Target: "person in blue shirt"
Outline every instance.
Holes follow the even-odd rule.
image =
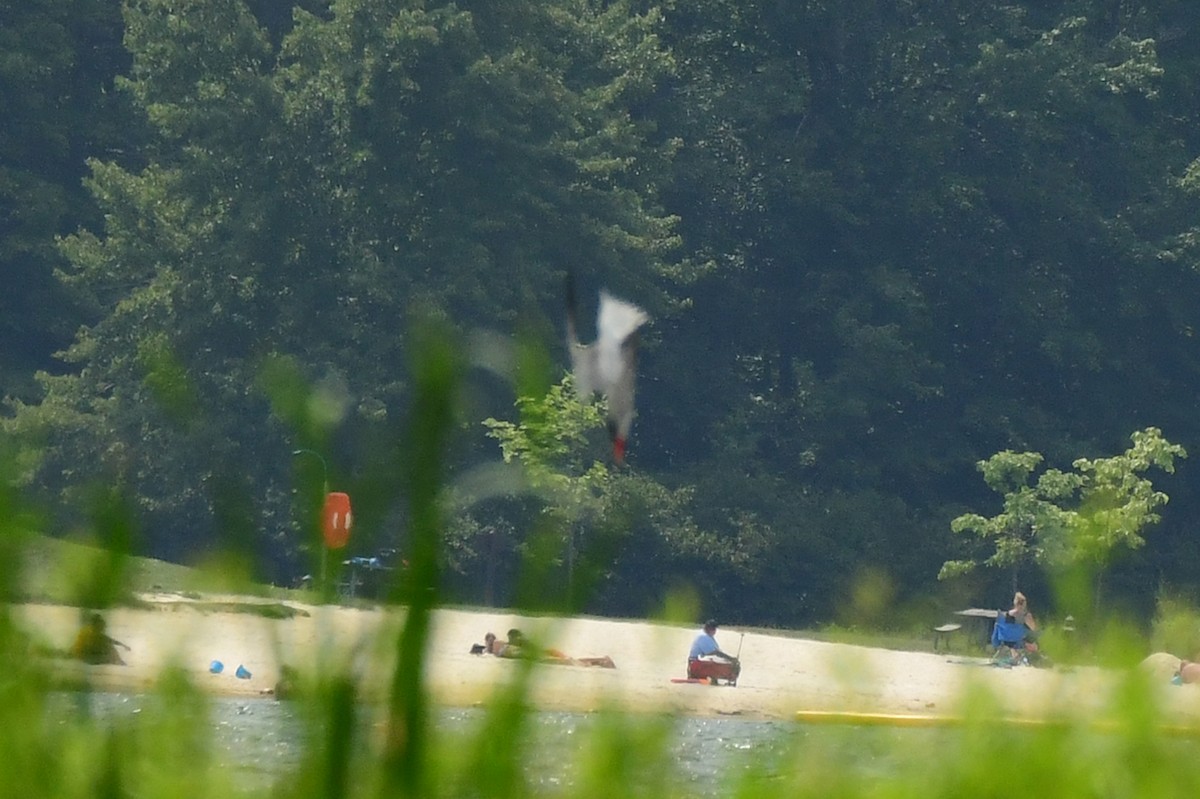
[[[694,640],[689,653],[687,673],[689,679],[707,679],[715,685],[721,678],[731,685],[735,684],[740,673],[740,664],[737,658],[726,653],[720,649],[715,637],[718,626],[715,620],[710,619],[705,624],[702,631]]]

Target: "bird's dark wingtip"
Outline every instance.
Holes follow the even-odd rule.
[[[576,282],[574,269],[567,267],[564,283],[565,295],[568,314],[573,320],[577,313],[577,305]]]
[[[577,327],[578,309],[574,269],[567,267],[565,281],[566,318],[567,324],[567,337],[569,345],[578,345],[578,332]]]

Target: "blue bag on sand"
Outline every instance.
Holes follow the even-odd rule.
[[[252,675],[243,665],[239,665],[235,672],[235,676],[240,679],[250,679]]]
[[[209,669],[210,673],[216,674],[220,674],[223,670],[224,666],[222,662],[218,660],[213,660],[210,664]]]

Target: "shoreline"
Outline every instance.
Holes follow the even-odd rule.
[[[527,703],[541,710],[583,712],[610,710],[794,721],[800,711],[938,717],[953,715],[966,704],[987,703],[995,715],[1028,718],[1099,718],[1109,712],[1126,672],[1089,667],[1070,669],[994,668],[983,658],[881,649],[750,631],[721,627],[716,636],[725,645],[739,638],[743,670],[736,687],[670,682],[685,675],[686,653],[697,630],[650,621],[533,617],[498,611],[441,609],[434,612],[423,679],[433,703],[453,707],[479,707],[525,681]],[[164,670],[174,667],[207,694],[267,699],[286,665],[306,678],[329,673],[351,674],[364,701],[381,700],[386,694],[404,609],[364,609],[235,596],[142,594],[138,607],[118,607],[105,612],[109,635],[131,647],[121,653],[127,664],[91,666],[67,659],[54,659],[55,675],[107,691],[153,692]],[[470,653],[488,630],[502,636],[512,627],[573,657],[612,657],[617,668],[523,662]],[[31,603],[8,606],[10,617],[44,650],[68,651],[80,621],[78,607]],[[1167,723],[1200,724],[1200,685],[1173,686],[1157,671],[1146,669]],[[279,605],[264,615],[248,608],[252,605]],[[214,659],[225,664],[220,675],[208,672]],[[240,665],[251,675],[247,680],[233,676]]]

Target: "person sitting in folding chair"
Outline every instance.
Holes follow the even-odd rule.
[[[689,679],[708,680],[715,686],[721,679],[731,686],[736,685],[740,670],[740,662],[737,657],[729,655],[720,650],[714,636],[718,626],[714,619],[706,622],[701,633],[696,636],[688,655],[687,675]]]
[[[1005,665],[1038,665],[1044,661],[1037,643],[1038,627],[1033,615],[1029,612],[1027,600],[1023,593],[1015,592],[1013,606],[1009,611],[998,611],[996,624],[992,633],[993,662]]]
[[[1007,613],[1014,622],[1024,625],[1026,629],[1025,640],[1030,643],[1036,641],[1038,636],[1038,626],[1033,615],[1029,610],[1026,596],[1020,591],[1014,593],[1013,606]]]
[[[999,610],[990,640],[994,651],[991,659],[994,664],[1009,666],[1027,664],[1026,653],[1026,639],[1027,629],[1024,624],[1014,621],[1011,616]]]
[[[1044,660],[1038,642],[1040,635],[1039,627],[1033,615],[1029,610],[1026,596],[1022,592],[1018,591],[1014,594],[1013,607],[1007,612],[1014,622],[1021,624],[1025,627],[1024,642],[1024,649],[1025,655],[1029,662],[1039,666]]]

